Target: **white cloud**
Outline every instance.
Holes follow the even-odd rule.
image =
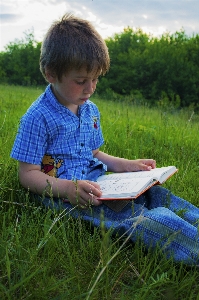
[[[40,0],[1,0],[1,8],[0,19],[1,23],[0,36],[0,51],[2,51],[4,46],[16,38],[19,39],[23,38],[23,33],[29,29],[34,28],[35,38],[42,41],[43,36],[53,21],[59,18],[66,12],[71,12],[92,22],[101,35],[105,38],[122,31],[124,27],[130,26],[136,28],[141,28],[145,31],[155,35],[160,35],[167,31],[174,32],[184,27],[186,34],[199,33],[199,0],[149,0],[151,1],[143,0],[113,0],[109,1],[105,0]]]

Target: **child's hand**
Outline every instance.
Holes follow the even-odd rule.
[[[155,168],[156,166],[156,161],[152,159],[139,159],[135,160],[129,160],[129,162],[128,167],[129,171],[148,171]]]
[[[91,205],[97,206],[101,204],[101,201],[97,200],[102,194],[100,190],[100,185],[95,182],[83,180],[77,180],[77,182],[70,181],[72,182],[68,183],[67,194],[67,198],[72,205],[78,205],[78,207],[82,208],[86,208]]]

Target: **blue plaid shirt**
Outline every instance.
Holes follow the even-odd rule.
[[[67,108],[59,103],[52,92],[50,84],[44,92],[31,106],[21,120],[18,132],[11,153],[11,157],[19,161],[37,165],[41,165],[41,171],[51,176],[68,179],[86,179],[89,172],[96,167],[101,167],[103,171],[106,171],[106,166],[96,158],[93,158],[92,150],[99,148],[104,142],[100,125],[100,115],[97,106],[89,100],[79,107],[78,116],[73,113]]]

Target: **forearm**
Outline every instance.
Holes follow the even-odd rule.
[[[130,172],[144,170],[148,170],[152,169],[156,167],[156,164],[155,160],[151,159],[141,159],[131,160],[123,158],[117,157],[112,156],[105,153],[101,151],[96,151],[95,155],[94,153],[94,157],[95,157],[107,165],[107,171],[112,172]]]
[[[24,187],[34,193],[41,195],[57,197],[63,198],[67,197],[67,193],[70,188],[71,183],[72,184],[76,184],[68,180],[61,179],[50,176],[38,170],[33,170],[29,171],[25,172],[27,173],[19,172],[19,178],[22,185]]]
[[[77,182],[70,180],[57,178],[50,176],[46,174],[41,171],[41,167],[38,165],[34,165],[22,162],[19,162],[19,178],[21,183],[24,187],[32,192],[40,195],[44,195],[48,197],[55,197],[64,198],[70,201],[72,204],[80,206],[81,208],[87,206],[90,202],[94,205],[99,205],[102,203],[98,199],[101,195],[100,186],[95,182],[84,180],[77,180]]]
[[[106,164],[108,169],[107,171],[112,172],[123,172],[132,171],[132,168],[128,168],[129,163],[129,160],[123,158],[117,157],[112,156],[105,153],[101,151],[100,151],[94,156],[97,158],[105,164]]]

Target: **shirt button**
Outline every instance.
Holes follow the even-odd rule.
[[[82,174],[85,174],[85,172],[86,171],[82,170]]]
[[[79,144],[81,145],[82,148],[84,145],[84,143]]]

